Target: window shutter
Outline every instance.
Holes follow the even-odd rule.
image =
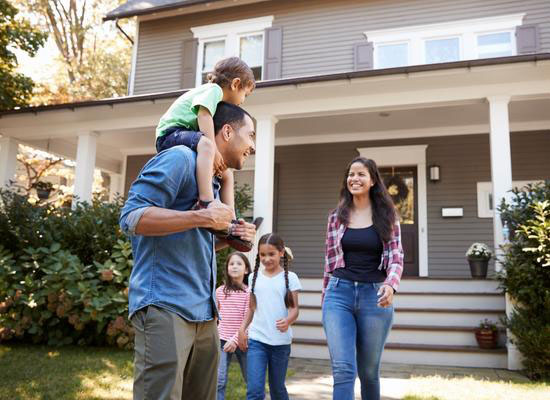
[[[374,47],[372,42],[362,42],[354,44],[354,71],[373,69],[374,65]]]
[[[524,25],[516,27],[516,35],[517,53],[518,55],[536,53],[539,51],[539,33],[537,25]]]
[[[282,75],[282,28],[275,27],[265,29],[264,52],[263,79],[265,80],[280,79]]]
[[[181,86],[186,89],[190,88],[194,88],[196,84],[197,53],[198,45],[198,39],[186,39],[183,43],[183,52],[182,73]]]

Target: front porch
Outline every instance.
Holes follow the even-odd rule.
[[[417,269],[413,276],[438,278],[462,278],[460,292],[470,284],[464,252],[472,242],[481,241],[498,248],[504,240],[496,206],[516,182],[541,180],[550,176],[550,160],[547,155],[550,148],[550,59],[539,56],[512,62],[460,62],[438,70],[428,66],[310,78],[260,83],[245,107],[257,121],[257,152],[236,180],[254,182],[254,216],[265,217],[259,235],[277,229],[297,256],[293,267],[300,277],[313,279],[321,277],[327,212],[336,205],[345,167],[354,156],[363,154],[376,160],[380,167],[393,171],[397,168],[406,168],[413,176],[414,199],[413,216],[406,252]],[[81,200],[89,200],[94,166],[111,174],[111,194],[125,193],[147,159],[154,154],[154,129],[159,117],[180,92],[94,102],[86,105],[61,106],[2,114],[0,121],[1,140],[0,178],[3,183],[13,175],[18,142],[77,160],[75,192]],[[509,343],[506,367],[518,368],[518,354]],[[440,167],[440,181],[430,181],[427,172],[432,164]],[[420,291],[432,293],[445,291],[435,279]],[[442,208],[458,209],[462,216],[443,217]],[[465,321],[450,326],[472,328],[474,320]],[[498,313],[511,308],[502,303]],[[484,298],[473,299],[484,304]]]

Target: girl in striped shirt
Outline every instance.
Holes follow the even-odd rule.
[[[218,327],[219,336],[222,350],[218,370],[218,385],[217,400],[224,400],[229,367],[233,354],[235,354],[240,365],[241,371],[243,378],[246,383],[246,351],[241,350],[238,346],[239,329],[248,310],[249,302],[249,295],[247,290],[247,286],[243,283],[245,275],[250,273],[250,263],[244,254],[239,252],[233,252],[228,256],[225,267],[225,274],[224,285],[220,286],[216,291],[216,299],[219,312],[221,318]]]

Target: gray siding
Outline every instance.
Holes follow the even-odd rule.
[[[441,182],[427,184],[428,214],[428,251],[430,276],[470,276],[464,254],[471,242],[480,241],[493,245],[492,220],[477,218],[477,201],[476,182],[490,180],[489,137],[485,134],[476,135],[402,140],[291,146],[277,147],[276,160],[279,166],[279,182],[277,204],[277,230],[293,250],[295,257],[294,269],[302,276],[320,277],[322,273],[327,211],[335,207],[345,166],[356,155],[358,147],[427,144],[427,165],[435,163],[441,166]],[[550,132],[516,133],[511,135],[512,146],[513,180],[550,179],[550,159],[547,155],[550,145]],[[464,207],[464,217],[457,219],[442,219],[440,207],[459,206]]]
[[[204,13],[141,22],[138,46],[134,93],[139,94],[181,89],[182,42],[191,36],[189,27],[268,15],[275,15],[273,26],[283,27],[282,78],[308,75],[334,73],[353,70],[353,45],[364,40],[363,31],[413,25],[509,14],[522,12],[526,13],[524,24],[539,24],[541,52],[550,52],[550,2],[546,0],[466,0],[460,1],[438,0],[407,0],[335,1],[278,0],[248,6],[236,7]]]

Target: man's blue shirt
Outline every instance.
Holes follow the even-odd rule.
[[[213,235],[206,230],[197,228],[183,232],[162,236],[144,236],[133,233],[142,213],[150,206],[182,211],[191,210],[198,197],[198,190],[195,171],[196,167],[196,153],[184,146],[176,146],[158,154],[148,161],[129,190],[128,198],[122,210],[119,222],[122,230],[130,236],[134,259],[134,266],[130,277],[129,300],[129,311],[130,317],[138,310],[149,305],[154,305],[176,313],[188,321],[198,322],[211,320],[217,312],[215,301],[216,262]],[[215,186],[216,194],[220,186]]]

